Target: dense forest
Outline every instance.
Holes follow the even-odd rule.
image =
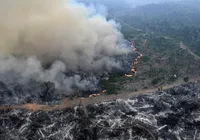
[[[126,39],[130,41],[134,41],[137,49],[145,55],[137,66],[138,72],[136,76],[132,78],[126,79],[115,76],[108,81],[106,87],[110,87],[118,90],[121,84],[124,90],[135,90],[143,88],[148,88],[152,86],[160,85],[164,85],[168,83],[174,82],[181,79],[185,77],[195,77],[199,74],[199,70],[200,65],[199,61],[200,51],[200,17],[199,19],[200,11],[199,7],[200,5],[200,1],[196,0],[184,1],[154,1],[150,4],[147,2],[140,2],[136,1],[134,2],[118,0],[113,2],[112,0],[107,1],[105,0],[94,0],[93,3],[102,4],[106,6],[108,10],[108,19],[113,19],[121,24],[121,31]],[[188,48],[185,50],[180,48],[181,44]],[[89,4],[92,2],[86,0],[85,3]],[[119,84],[112,84],[114,83],[121,83]],[[176,78],[173,78],[175,74]],[[117,85],[114,88],[113,85]]]
[[[99,3],[104,5],[108,8],[109,18],[118,19],[136,28],[146,32],[153,32],[159,35],[164,35],[181,41],[190,47],[196,54],[200,55],[200,46],[199,48],[200,40],[200,17],[199,19],[200,11],[200,1],[196,0],[184,1],[169,1],[162,3],[158,3],[158,1],[150,1],[155,3],[150,4],[134,6],[134,4],[143,4],[149,2],[132,2],[117,0],[113,1],[113,0],[106,1],[106,0],[95,0],[91,3]],[[91,1],[86,0],[85,3],[89,4]]]
[[[199,16],[200,12],[199,5],[200,7],[200,2],[196,1],[194,3],[190,1],[191,2],[175,2],[169,3],[155,4],[151,4],[143,6],[140,6],[134,9],[132,9],[128,12],[123,15],[119,15],[117,12],[115,15],[118,19],[119,18],[135,27],[147,32],[154,32],[157,34],[161,35],[165,35],[184,42],[189,47],[197,54],[200,55],[200,46],[199,48],[200,40],[200,20]]]

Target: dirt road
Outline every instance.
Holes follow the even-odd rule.
[[[188,53],[189,53],[194,56],[195,59],[198,60],[196,59],[200,60],[200,56],[199,56],[192,52],[190,48],[182,43],[181,41],[180,44],[180,48],[181,48],[188,51]]]
[[[57,105],[50,106],[46,105],[34,104],[24,104],[20,105],[2,106],[0,108],[0,110],[9,109],[25,109],[35,111],[40,110],[44,111],[61,110],[67,108],[73,107],[79,105],[80,103],[85,106],[93,104],[102,102],[106,102],[118,99],[125,99],[134,97],[141,94],[147,94],[158,91],[157,90],[157,88],[153,88],[151,89],[143,90],[135,92],[118,94],[119,95],[107,95],[103,94],[99,96],[95,97],[87,98],[74,98],[73,100],[71,99],[66,98],[60,101],[61,102]],[[165,90],[171,88],[175,86],[177,86],[183,83],[181,80],[178,80],[177,82],[171,85],[169,85],[163,86],[163,90]],[[192,81],[192,82],[200,80],[198,79],[200,78],[196,78],[190,81]]]

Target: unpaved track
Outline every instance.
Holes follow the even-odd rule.
[[[182,43],[184,42],[180,42],[180,48],[181,48],[188,51],[188,53],[189,53],[194,56],[194,57],[196,60],[200,60],[200,56],[199,56],[192,52],[190,48],[187,46]]]
[[[61,102],[57,105],[49,106],[47,105],[31,104],[14,105],[8,106],[2,106],[1,105],[0,110],[11,109],[25,109],[29,110],[36,111],[40,110],[45,111],[60,110],[72,107],[78,106],[80,103],[85,106],[97,103],[106,102],[112,101],[118,99],[125,99],[134,97],[141,94],[149,94],[157,91],[157,88],[153,88],[153,89],[142,90],[140,91],[128,93],[124,93],[116,95],[107,95],[103,94],[99,96],[95,97],[87,98],[74,98],[73,100],[71,99],[66,98],[60,101]],[[171,88],[175,86],[177,86],[183,83],[184,82],[179,81],[174,84],[165,86],[164,85],[163,90],[165,90]],[[199,80],[199,78],[194,78],[196,79],[191,80],[191,82],[194,82]]]

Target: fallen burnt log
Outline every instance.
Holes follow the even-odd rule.
[[[78,106],[71,108],[59,110],[45,111],[32,111],[20,109],[16,109],[0,110],[0,136],[1,140],[7,140],[11,139],[20,140],[26,139],[31,140],[38,140],[36,139],[46,140],[50,139],[57,140],[64,139],[81,140],[102,140],[107,139],[111,140],[128,139],[146,139],[150,140],[159,139],[168,139],[172,140],[183,139],[200,139],[200,104],[199,106],[200,98],[200,85],[198,81],[194,83],[189,83],[175,87],[166,91],[158,92],[150,94],[142,95],[129,99],[118,99],[114,101],[100,103],[84,107]]]

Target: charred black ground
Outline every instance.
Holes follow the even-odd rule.
[[[200,117],[199,119],[200,111],[200,82],[194,82],[192,83],[184,84],[170,89],[166,91],[158,92],[145,95],[140,95],[134,98],[125,100],[121,99],[114,101],[87,106],[85,112],[82,106],[58,111],[48,111],[50,112],[38,111],[34,112],[23,110],[2,110],[0,114],[0,134],[1,140],[6,140],[10,139],[19,140],[25,139],[32,140],[38,139],[45,140],[49,139],[56,140],[64,139],[85,140],[101,140],[105,139],[114,140],[137,139],[135,140],[144,139],[152,140],[150,139],[168,139],[172,140],[185,139],[200,139]]]
[[[126,40],[134,43],[134,47],[144,55],[136,67],[137,71],[136,75],[128,78],[122,75],[130,71],[130,66],[136,54],[118,55],[102,55],[93,57],[95,60],[101,58],[112,63],[105,63],[105,65],[100,65],[94,61],[96,72],[87,69],[83,62],[90,62],[82,56],[81,50],[86,52],[89,50],[82,47],[85,45],[80,45],[81,49],[77,51],[77,56],[82,58],[79,64],[86,69],[82,71],[79,65],[76,71],[70,69],[65,72],[62,71],[63,64],[62,61],[57,63],[52,68],[52,63],[42,66],[42,73],[47,70],[47,72],[59,69],[57,80],[64,88],[58,90],[52,80],[34,80],[34,75],[26,81],[22,78],[25,72],[29,73],[32,69],[23,64],[29,62],[28,60],[19,61],[13,56],[10,61],[1,61],[3,73],[0,74],[0,106],[30,103],[46,104],[54,107],[63,97],[74,96],[87,96],[107,90],[107,94],[112,94],[123,93],[121,97],[126,93],[136,93],[133,91],[140,91],[162,87],[166,89],[175,85],[184,81],[193,81],[199,77],[200,59],[200,23],[199,16],[200,12],[199,8],[200,2],[195,0],[144,5],[133,8],[132,2],[128,4],[121,0],[119,3],[115,0],[110,3],[106,0],[94,0],[98,3],[105,5],[108,9],[108,18],[116,21],[121,24],[121,31]],[[129,99],[119,99],[108,102],[103,102],[85,107],[80,102],[80,106],[57,111],[33,111],[18,109],[0,110],[0,140],[88,140],[124,140],[128,139],[141,140],[200,140],[200,81],[177,86],[167,90],[142,95]],[[25,71],[20,70],[16,72],[11,69],[4,71],[4,65],[10,62],[14,63],[13,68],[18,67],[23,67]],[[71,38],[79,39],[81,31],[78,30],[78,34]],[[80,0],[84,3],[91,3],[91,0]],[[97,21],[94,25],[94,29],[99,29]],[[111,48],[110,43],[106,43],[107,49]],[[118,62],[121,63],[121,69],[114,66],[118,66]],[[109,64],[109,70],[103,68]],[[29,33],[22,36],[29,38]],[[34,57],[30,62],[37,62]],[[70,82],[62,83],[69,78]],[[76,23],[81,23],[79,17]],[[87,40],[79,44],[88,43]],[[100,46],[104,42],[100,40]],[[67,56],[68,50],[63,56]],[[49,39],[48,43],[54,41]],[[21,45],[27,45],[26,42]],[[96,103],[92,98],[87,98],[92,100]],[[2,22],[6,19],[3,17]],[[106,37],[106,34],[101,37]],[[9,44],[13,41],[8,41]],[[70,44],[67,40],[67,45]],[[56,44],[56,51],[58,46]],[[21,73],[20,76],[17,72]],[[83,80],[85,79],[87,84]]]

